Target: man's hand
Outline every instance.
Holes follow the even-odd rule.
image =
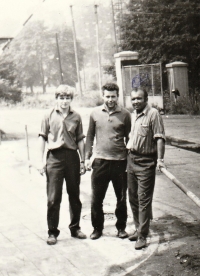
[[[165,168],[166,170],[166,167],[164,163],[164,160],[162,159],[157,159],[157,168],[159,172],[161,172],[161,168]]]
[[[32,167],[33,167],[43,176],[46,172],[46,165],[43,165],[45,164],[41,161],[36,163],[33,163],[29,161],[29,168]]]
[[[80,173],[81,175],[85,174],[86,170],[85,165],[84,163],[80,163]]]
[[[88,160],[85,160],[86,165],[86,169],[87,171],[91,171],[91,162],[88,158]]]

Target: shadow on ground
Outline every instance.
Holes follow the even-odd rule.
[[[147,276],[160,276],[158,275],[167,276],[175,276],[196,275],[200,275],[200,255],[199,251],[200,245],[200,225],[199,221],[192,223],[186,223],[174,216],[169,215],[158,218],[160,219],[151,223],[151,228],[154,233],[159,235],[159,244],[157,249],[151,257],[146,261],[142,263],[139,267],[121,275],[122,270],[122,266],[112,266],[107,269],[106,276],[112,275],[135,276]],[[131,267],[131,263],[122,264],[125,272],[127,267]]]

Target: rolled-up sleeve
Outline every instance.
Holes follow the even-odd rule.
[[[42,136],[45,140],[46,141],[48,140],[49,128],[50,130],[49,121],[49,117],[46,115],[45,115],[41,123],[41,128],[38,136]]]
[[[164,126],[163,120],[161,116],[157,110],[153,115],[152,122],[153,137],[154,139],[158,138],[162,138],[162,139],[166,140]]]

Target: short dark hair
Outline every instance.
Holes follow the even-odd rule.
[[[148,97],[148,93],[146,89],[142,87],[138,87],[134,88],[131,92],[131,93],[134,92],[142,91],[144,93],[144,97],[147,101]]]
[[[117,84],[113,83],[106,83],[106,84],[102,86],[102,93],[104,96],[104,90],[111,91],[116,91],[117,92],[117,96],[119,96],[119,88]]]

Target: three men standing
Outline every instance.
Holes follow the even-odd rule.
[[[96,138],[95,153],[95,158],[92,164],[93,171],[91,176],[92,186],[92,194],[91,213],[92,225],[94,230],[90,237],[93,239],[97,239],[101,237],[104,226],[103,202],[110,180],[112,182],[117,200],[115,214],[117,218],[116,227],[118,231],[118,238],[125,238],[129,235],[125,231],[127,219],[127,207],[126,203],[127,181],[126,169],[127,163],[127,154],[126,145],[131,126],[131,120],[130,113],[125,109],[118,106],[119,87],[113,83],[108,83],[102,87],[104,105],[94,108],[94,109],[90,116],[89,128],[88,129],[86,141],[86,170],[91,170],[90,158],[93,152],[93,148],[94,138]]]
[[[94,108],[91,114],[86,142],[86,155],[83,138],[84,139],[81,116],[69,106],[73,98],[73,93],[67,85],[60,85],[56,92],[56,107],[44,117],[39,135],[40,151],[40,162],[38,166],[40,173],[44,172],[42,159],[44,154],[45,142],[48,142],[48,148],[46,169],[48,206],[47,215],[49,237],[47,243],[51,245],[57,243],[59,217],[59,213],[62,196],[63,181],[65,178],[69,201],[71,222],[69,226],[72,236],[83,240],[87,237],[81,232],[79,224],[82,205],[79,198],[80,174],[84,174],[86,170],[94,169],[91,176],[92,188],[91,217],[94,230],[90,237],[94,240],[99,238],[103,235],[104,223],[103,203],[110,180],[112,182],[117,200],[115,214],[117,218],[116,227],[118,231],[117,236],[125,239],[128,235],[125,230],[127,219],[127,207],[126,203],[127,181],[128,179],[128,186],[129,200],[133,215],[136,231],[128,239],[136,242],[135,249],[140,249],[146,247],[146,238],[149,232],[150,219],[152,218],[152,201],[155,182],[155,169],[164,167],[165,137],[163,121],[158,111],[148,105],[148,95],[145,89],[137,88],[131,92],[131,100],[134,110],[131,124],[131,116],[128,110],[118,106],[119,88],[115,83],[108,83],[102,87],[104,105]],[[90,159],[93,154],[94,139],[96,139],[96,144],[94,148],[94,160],[91,165]],[[86,156],[86,169],[84,163]]]

